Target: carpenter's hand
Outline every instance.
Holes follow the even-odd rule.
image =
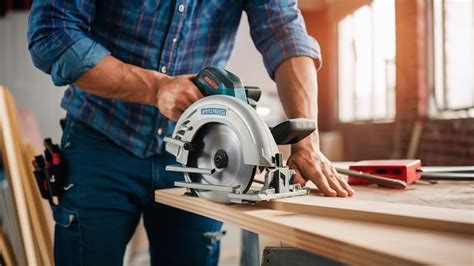
[[[319,148],[316,148],[305,140],[292,146],[292,151],[288,161],[288,166],[292,169],[296,171],[294,182],[303,185],[310,179],[318,188],[321,191],[327,196],[335,197],[333,196],[345,197],[354,195],[354,190],[349,185],[346,180],[339,176],[329,160],[320,152]]]
[[[168,76],[162,77],[158,83],[157,100],[156,105],[164,116],[174,121],[177,121],[186,108],[196,101],[203,97],[203,96],[199,90],[191,80],[195,75],[180,75],[182,76],[170,77]]]

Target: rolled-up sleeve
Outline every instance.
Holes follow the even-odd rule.
[[[69,84],[74,82],[84,73],[96,65],[101,60],[110,53],[107,49],[87,36],[92,22],[95,15],[95,0],[56,1],[54,0],[44,0],[40,1],[33,1],[30,13],[28,29],[28,41],[30,54],[34,65],[44,72],[50,74],[55,85],[60,86]]]
[[[316,60],[318,70],[322,64],[322,59],[319,45],[315,39],[308,35],[305,26],[300,10],[296,7],[296,0],[248,0],[245,5],[244,9],[247,14],[251,32],[251,36],[255,45],[263,57],[264,63],[268,73],[273,80],[274,72],[279,65],[287,58],[298,56],[307,56]]]

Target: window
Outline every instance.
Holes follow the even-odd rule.
[[[434,87],[432,91],[433,96],[437,114],[447,111],[462,111],[473,117],[474,111],[474,82],[473,78],[474,68],[474,44],[473,40],[474,36],[474,29],[473,18],[474,8],[472,0],[432,0],[432,39],[433,45],[432,50],[432,55],[434,66]]]
[[[338,25],[338,78],[339,118],[341,122],[369,121],[380,120],[392,120],[395,116],[395,51],[396,47],[395,36],[395,0],[375,0],[369,5],[365,5],[341,20]]]

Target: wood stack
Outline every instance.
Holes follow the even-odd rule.
[[[5,177],[1,182],[0,193],[1,202],[0,207],[0,212],[2,220],[0,247],[2,248],[2,257],[6,265],[53,265],[52,250],[52,242],[46,219],[45,213],[40,195],[34,179],[31,162],[34,156],[34,152],[31,146],[25,144],[21,133],[15,105],[12,97],[6,88],[0,86],[0,148],[3,167],[0,171],[4,173]]]

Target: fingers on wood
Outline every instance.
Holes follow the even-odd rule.
[[[330,196],[333,197],[337,196],[337,192],[329,185],[328,180],[321,170],[317,169],[314,173],[310,178],[313,182],[326,196]]]

